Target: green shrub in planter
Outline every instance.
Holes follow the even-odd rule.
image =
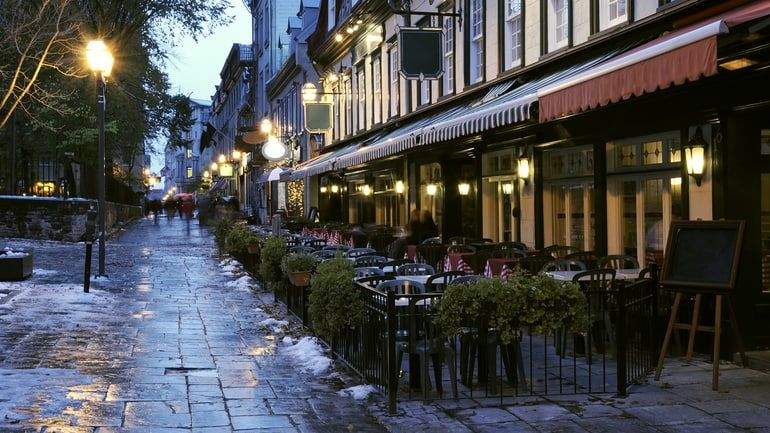
[[[308,254],[300,253],[295,253],[285,256],[281,265],[282,270],[287,276],[290,282],[296,286],[301,287],[308,286],[310,281],[310,275],[315,268],[317,263],[316,258]]]
[[[519,320],[523,326],[528,326],[532,333],[549,334],[562,329],[578,332],[586,329],[588,320],[586,299],[579,285],[573,282],[560,282],[544,274],[530,276],[521,275],[514,281],[515,288],[522,307]]]
[[[214,224],[213,231],[216,240],[219,245],[223,246],[229,233],[233,227],[233,221],[224,218],[219,220]]]
[[[285,240],[281,237],[271,236],[264,241],[261,252],[261,260],[259,272],[262,279],[270,288],[270,283],[278,283],[284,278],[281,269],[281,263],[287,251]]]
[[[259,241],[258,236],[254,233],[244,224],[237,223],[233,225],[226,238],[226,242],[227,252],[236,256],[244,256],[248,251],[249,245]]]
[[[355,274],[353,263],[344,258],[336,258],[319,263],[311,283],[311,291],[309,297],[309,313],[312,319],[315,331],[324,339],[330,340],[339,329],[347,327],[353,327],[361,323],[364,317],[364,304],[352,281]]]

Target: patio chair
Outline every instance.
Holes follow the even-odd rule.
[[[464,274],[464,275],[458,277],[451,281],[451,285],[470,285],[475,283],[484,277],[480,275],[468,275]]]
[[[584,291],[588,302],[588,330],[583,333],[584,345],[587,361],[591,363],[593,350],[592,331],[598,324],[603,330],[604,336],[602,346],[603,351],[607,341],[614,347],[614,330],[611,322],[610,311],[615,301],[611,298],[611,292],[615,279],[615,270],[606,268],[580,272],[573,277],[573,282],[579,284]],[[562,354],[566,346],[566,331],[561,331],[560,345],[557,349],[557,353]]]
[[[461,236],[453,236],[448,239],[448,243],[451,245],[466,245],[469,239],[465,237]]]
[[[355,258],[367,255],[377,254],[375,250],[371,248],[352,248],[354,249],[350,249],[346,252],[346,256],[350,258]]]
[[[447,253],[447,246],[442,244],[422,244],[418,246],[418,253],[425,263],[432,265],[430,266],[438,267],[441,261],[443,260]]]
[[[327,260],[335,258],[338,253],[337,251],[329,250],[319,250],[311,253],[311,255],[321,261]]]
[[[545,265],[553,261],[553,257],[549,255],[540,253],[538,254],[531,254],[520,260],[520,267],[525,271],[529,273],[534,275],[540,273]]]
[[[440,237],[431,237],[433,238],[428,238],[422,241],[421,244],[424,245],[439,245],[443,242],[442,241]]]
[[[410,264],[414,264],[414,262],[408,259],[398,259],[394,260],[387,261],[379,265],[379,268],[384,271],[387,269],[392,269],[385,272],[387,274],[396,274],[399,267],[405,265]]]
[[[499,254],[500,257],[515,259],[520,259],[525,258],[528,254],[526,250],[522,250],[516,247],[511,243],[507,243],[503,244],[498,244],[498,245],[495,251]]]
[[[598,258],[593,251],[581,251],[583,252],[572,253],[565,256],[565,259],[570,260],[576,260],[582,262],[587,266],[587,270],[596,269],[598,264]]]
[[[327,245],[327,241],[323,239],[314,239],[312,240],[306,241],[305,240],[304,245],[309,246],[316,248],[322,248]]]
[[[586,271],[587,267],[584,263],[576,260],[560,259],[562,260],[555,260],[548,263],[542,268],[542,272],[563,271]]]
[[[443,292],[446,286],[452,282],[459,277],[467,275],[460,271],[449,271],[441,273],[432,275],[427,281],[425,285],[427,289],[433,292]]]
[[[376,289],[378,286],[380,284],[387,281],[394,281],[395,277],[387,275],[371,275],[373,276],[368,276],[355,279],[355,282],[361,285],[369,286],[369,288]]]
[[[418,294],[425,293],[425,287],[422,283],[406,280],[400,280],[392,279],[394,280],[385,281],[377,285],[377,290],[386,293],[391,290],[398,294]]]
[[[604,257],[599,260],[599,268],[608,268],[617,270],[622,269],[636,269],[640,268],[638,260],[634,257],[629,255],[609,255]]]
[[[350,250],[351,249],[349,246],[345,245],[338,244],[336,245],[327,245],[322,248],[322,249],[335,251],[346,252]]]
[[[296,238],[293,237],[291,238],[286,239],[286,246],[288,247],[292,247],[300,245],[300,241]]]
[[[388,260],[386,257],[377,255],[366,255],[360,256],[355,258],[355,267],[378,267],[382,264],[387,262]]]
[[[451,244],[453,245],[449,245],[447,249],[447,253],[475,253],[477,252],[476,248],[468,245],[458,244]]]
[[[391,232],[377,232],[369,236],[369,246],[373,249],[378,253],[383,254],[387,254],[388,248],[391,243],[396,239]]]
[[[417,263],[407,263],[409,264],[404,264],[397,269],[397,274],[406,276],[407,275],[432,275],[436,273],[435,269],[431,265],[427,264]]]
[[[354,269],[355,273],[355,277],[358,278],[373,276],[383,276],[384,272],[378,267],[357,267]]]
[[[560,259],[564,258],[568,255],[573,253],[580,252],[580,249],[570,246],[554,245],[550,245],[552,246],[546,247],[542,252],[549,255],[556,259]]]
[[[291,253],[307,254],[311,254],[317,250],[313,247],[304,245],[297,245],[289,248],[288,251]]]

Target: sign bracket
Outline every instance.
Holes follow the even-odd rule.
[[[391,12],[396,15],[400,15],[406,17],[410,17],[414,15],[434,17],[452,17],[458,20],[459,29],[462,30],[462,20],[463,22],[462,6],[460,6],[459,12],[433,12],[411,11],[411,0],[388,0],[387,4]],[[432,4],[433,0],[430,0],[430,4]]]

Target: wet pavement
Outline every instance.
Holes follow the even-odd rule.
[[[542,397],[451,399],[428,402],[399,402],[397,416],[388,416],[383,395],[375,394],[356,402],[342,391],[356,380],[332,364],[326,352],[300,329],[281,307],[233,262],[218,255],[210,234],[195,223],[161,219],[157,225],[148,220],[140,221],[108,243],[108,279],[94,282],[90,294],[82,294],[83,245],[40,241],[0,240],[1,244],[35,250],[35,272],[32,278],[22,283],[0,283],[0,433],[37,432],[81,433],[274,432],[464,432],[559,432],[608,433],[617,431],[646,433],[733,432],[770,433],[770,374],[725,363],[722,367],[720,392],[710,390],[711,365],[702,358],[688,363],[680,359],[668,360],[662,380],[634,386],[626,398],[607,394]]]
[[[282,309],[272,303],[272,295],[260,291],[233,263],[220,261],[209,232],[193,223],[161,219],[156,226],[151,220],[141,220],[107,244],[107,279],[93,282],[90,294],[81,293],[84,245],[41,241],[9,240],[8,245],[34,249],[36,270],[33,278],[21,283],[0,283],[0,432],[149,433],[258,431],[283,432],[385,432],[358,402],[338,392],[350,378],[333,370],[314,372],[301,367],[304,359],[289,355],[287,348],[298,341],[299,331],[281,321]]]

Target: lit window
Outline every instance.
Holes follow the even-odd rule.
[[[444,94],[451,94],[454,90],[454,17],[444,17],[444,74],[443,76]]]
[[[358,111],[357,124],[358,130],[363,130],[366,126],[366,99],[365,76],[365,69],[363,63],[359,69],[358,67],[357,76],[358,107]]]
[[[192,150],[190,149],[186,149],[186,158],[192,158]]]
[[[187,166],[186,169],[186,177],[188,178],[192,178],[193,176],[193,169],[191,166]]]
[[[521,62],[522,46],[522,26],[523,24],[521,10],[522,12],[522,0],[505,0],[506,4],[505,11],[505,16],[504,41],[505,47],[504,51],[505,59],[505,68],[508,69],[515,67],[520,66]]]
[[[484,24],[483,17],[484,12],[483,7],[483,0],[471,0],[470,44],[471,53],[470,58],[470,80],[471,84],[477,83],[481,81],[483,77],[484,65],[484,51],[483,28]]]
[[[374,97],[373,104],[373,123],[381,123],[382,100],[381,91],[382,86],[381,79],[381,61],[379,57],[375,57],[372,61],[372,75],[373,97]]]
[[[389,91],[390,97],[390,116],[397,116],[399,111],[399,83],[400,77],[399,72],[398,49],[394,44],[390,52],[390,87]]]

